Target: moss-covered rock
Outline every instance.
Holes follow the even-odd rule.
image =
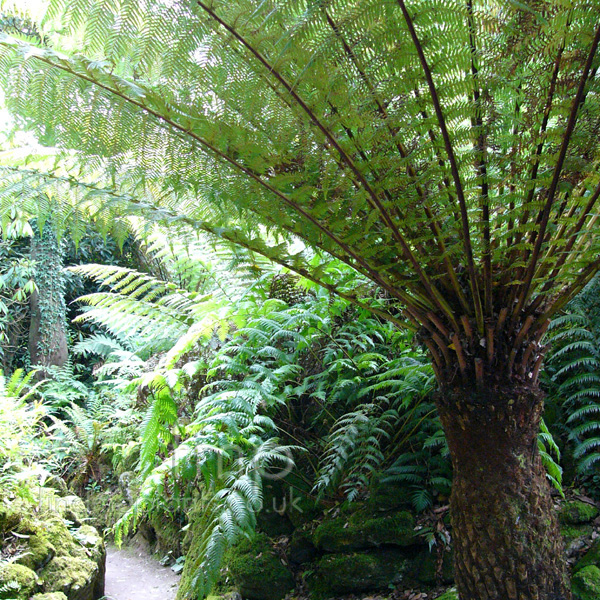
[[[578,562],[574,565],[573,570],[574,573],[578,571],[587,566],[594,565],[600,567],[600,538],[596,539],[586,553],[582,556]]]
[[[340,517],[322,523],[316,530],[314,536],[315,545],[319,548],[328,552],[340,552],[364,549],[375,548],[385,545],[393,545],[403,547],[418,544],[419,540],[415,531],[415,518],[411,513],[404,511],[389,516],[373,517],[358,512],[348,518]]]
[[[295,564],[302,564],[311,561],[317,554],[317,550],[314,545],[311,532],[305,528],[295,530],[291,538],[287,554],[290,561]]]
[[[63,519],[57,515],[53,515],[45,518],[41,526],[46,533],[49,541],[54,547],[56,552],[56,556],[76,556],[81,553]],[[37,526],[36,531],[40,528]]]
[[[345,594],[379,590],[398,584],[402,581],[409,567],[410,562],[400,551],[391,549],[374,551],[363,553],[339,554],[325,556],[316,563],[314,569],[307,574],[306,581],[311,597],[321,599]]]
[[[591,525],[586,524],[586,525],[577,526],[569,525],[561,525],[560,530],[565,542],[565,548],[568,555],[570,555],[580,550],[585,546],[587,540],[591,535],[593,529]]]
[[[251,540],[245,540],[229,551],[226,560],[227,567],[236,586],[243,598],[250,600],[280,600],[295,587],[295,582],[292,572],[275,553],[268,537],[264,534],[258,534]]]
[[[259,530],[272,537],[290,534],[293,530],[294,526],[286,513],[288,509],[289,497],[289,491],[284,481],[278,480],[267,482],[263,487],[263,508],[257,516],[257,522]]]
[[[41,528],[30,536],[27,541],[27,548],[26,553],[17,560],[17,562],[35,571],[44,567],[56,555],[56,549],[49,540],[46,532]]]
[[[59,591],[65,594],[68,600],[95,600],[98,580],[100,574],[98,565],[92,560],[85,558],[63,556],[54,558],[42,572],[43,588],[45,593]]]
[[[458,592],[454,588],[447,591],[441,595],[436,598],[436,600],[459,600]]]
[[[591,565],[583,568],[576,573],[572,579],[572,588],[573,600],[598,600],[600,597],[600,570],[596,565]]]
[[[181,545],[184,535],[181,524],[176,522],[171,514],[161,513],[154,513],[150,515],[148,520],[154,531],[156,546],[155,550],[162,554],[170,553],[175,557],[181,556]]]
[[[367,503],[368,509],[374,513],[396,511],[403,509],[409,509],[412,505],[410,494],[410,490],[409,486],[390,483],[376,485],[371,491]]]
[[[0,586],[3,586],[10,590],[9,595],[0,597],[13,598],[28,600],[34,593],[38,591],[40,583],[39,579],[35,572],[24,565],[12,563],[7,563],[0,566]]]
[[[69,491],[66,482],[60,477],[55,475],[51,475],[44,483],[44,487],[53,489],[60,497],[69,496]]]
[[[58,499],[57,504],[58,511],[63,518],[73,523],[77,528],[89,519],[89,515],[87,508],[82,499],[77,496],[70,495],[63,498]]]
[[[591,504],[577,500],[566,502],[562,507],[559,514],[559,518],[560,522],[566,525],[578,525],[588,523],[590,522],[598,516],[599,512],[598,508]]]
[[[15,511],[11,505],[7,505],[0,502],[0,534],[8,532],[15,529],[18,525],[21,519],[21,516],[18,511]]]
[[[68,600],[64,593],[60,592],[53,592],[49,593],[44,593],[36,594],[32,596],[31,600]]]
[[[411,576],[420,582],[429,585],[440,583],[450,584],[454,582],[452,551],[444,551],[441,560],[441,571],[438,575],[439,558],[435,547],[432,552],[428,549],[424,550],[417,555],[411,566]]]

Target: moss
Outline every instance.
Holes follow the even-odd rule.
[[[181,545],[184,535],[181,530],[182,526],[173,520],[170,514],[162,513],[153,513],[149,515],[149,522],[154,530],[157,543],[156,551],[165,554],[170,552],[175,557],[181,556]]]
[[[306,581],[311,597],[319,599],[352,593],[371,591],[388,588],[401,582],[408,567],[409,562],[404,555],[397,550],[389,550],[364,553],[341,554],[325,556],[317,562],[314,570],[307,574]]]
[[[68,488],[66,482],[62,478],[58,476],[52,475],[44,483],[44,487],[52,489],[56,491],[59,496],[63,497],[69,494]]]
[[[317,550],[313,543],[311,533],[306,528],[295,530],[291,538],[287,554],[291,562],[297,564],[303,564],[312,560],[317,555]]]
[[[269,538],[264,534],[258,534],[251,540],[244,540],[234,548],[227,553],[226,561],[229,572],[242,597],[249,600],[280,600],[291,590],[295,587],[294,577],[291,572],[274,552]]]
[[[89,515],[89,519],[88,523],[104,533],[108,533],[114,523],[110,523],[109,518],[109,507],[113,493],[110,489],[96,493],[90,493],[85,497],[85,502]]]
[[[459,600],[458,591],[457,593],[456,589],[452,588],[440,596],[438,596],[436,600]]]
[[[386,512],[410,508],[412,505],[410,494],[410,490],[407,486],[388,483],[378,485],[370,492],[367,504],[368,508],[373,512]]]
[[[0,586],[5,585],[9,585],[14,586],[14,591],[8,597],[12,598],[16,595],[19,600],[24,599],[29,599],[32,594],[38,591],[40,583],[38,578],[35,572],[23,565],[12,563],[8,563],[0,566]]]
[[[443,583],[450,584],[454,582],[452,551],[444,551],[442,559],[441,582],[438,582],[438,559],[435,547],[433,551],[425,550],[417,555],[411,568],[411,572],[416,579],[420,582],[429,585],[433,585],[437,583]]]
[[[87,508],[82,499],[77,496],[72,495],[57,499],[57,508],[60,515],[65,519],[71,522],[78,527],[88,520],[89,515]]]
[[[60,592],[53,592],[51,593],[42,593],[34,595],[30,600],[68,600],[64,593]]]
[[[129,504],[120,490],[113,495],[110,499],[108,505],[106,517],[106,527],[111,528],[127,511],[130,505]]]
[[[10,506],[0,504],[0,535],[15,529],[18,525],[21,518],[19,514],[13,511]]]
[[[414,517],[410,512],[403,511],[393,515],[378,517],[371,517],[362,512],[356,513],[349,518],[342,517],[324,522],[315,531],[314,540],[317,547],[329,552],[351,551],[360,549],[375,548],[385,545],[406,546],[417,544],[419,540],[414,531],[415,521]]]
[[[272,537],[277,537],[283,535],[288,535],[293,531],[294,527],[287,514],[289,507],[290,490],[284,481],[278,480],[267,482],[263,487],[263,508],[257,516],[257,522],[259,530]]]
[[[98,564],[86,558],[72,557],[55,557],[42,572],[42,577],[44,581],[43,588],[43,592],[53,592],[58,591],[62,592],[71,600],[91,600],[98,576],[99,572]]]
[[[600,597],[600,570],[597,566],[591,565],[583,568],[574,575],[572,579],[572,588],[573,600],[598,600]]]
[[[561,523],[568,525],[576,525],[588,523],[597,517],[599,513],[598,508],[588,503],[576,500],[565,503],[560,510],[559,518]]]
[[[580,559],[573,568],[574,573],[578,571],[587,566],[594,565],[600,567],[600,538],[595,540],[589,549]]]
[[[56,556],[76,556],[82,554],[82,549],[76,545],[70,532],[63,519],[55,515],[45,519],[41,527],[46,532],[48,541],[54,546],[56,552]]]
[[[52,543],[48,540],[47,532],[40,528],[37,532],[31,535],[28,540],[27,551],[25,555],[20,557],[17,562],[35,571],[45,566],[56,554],[56,550]]]
[[[85,550],[88,557],[96,563],[102,563],[105,559],[105,555],[106,553],[103,539],[95,528],[89,525],[83,525],[73,533],[76,540]]]
[[[581,540],[590,536],[592,532],[592,525],[574,526],[563,525],[560,529],[562,535],[565,541],[565,545],[568,549],[572,545],[577,543]]]

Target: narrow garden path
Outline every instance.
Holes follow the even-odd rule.
[[[128,548],[118,549],[113,546],[107,546],[105,597],[109,600],[174,600],[179,582],[179,577],[170,568],[162,566],[156,559],[134,548]]]

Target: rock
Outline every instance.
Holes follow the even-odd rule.
[[[379,550],[363,553],[339,554],[325,556],[318,561],[307,577],[306,581],[311,597],[321,599],[347,594],[385,589],[402,581],[409,567],[410,562],[399,550]]]
[[[574,565],[573,570],[574,573],[578,571],[587,566],[594,565],[600,567],[600,537],[593,542],[593,543],[587,552],[582,556],[578,562]]]
[[[299,565],[313,560],[317,554],[317,550],[312,541],[312,536],[310,532],[302,529],[296,529],[292,535],[288,551],[288,557],[291,562]]]
[[[264,484],[263,489],[263,508],[257,516],[258,529],[271,537],[277,537],[283,535],[289,535],[293,531],[294,527],[287,514],[289,499],[289,491],[284,481],[276,480]]]
[[[559,514],[559,518],[560,522],[566,525],[578,525],[588,523],[598,516],[599,512],[598,508],[591,504],[577,500],[566,502],[562,507]]]
[[[56,556],[76,556],[80,554],[79,548],[76,544],[71,533],[67,527],[63,519],[57,515],[52,515],[44,518],[43,522],[35,528],[35,532],[41,529],[47,534],[47,538],[54,547],[56,551]]]
[[[72,522],[77,528],[89,519],[89,513],[82,499],[77,496],[71,495],[57,500],[57,505],[58,511],[64,519]]]
[[[100,596],[96,595],[100,573],[99,566],[93,561],[87,558],[69,557],[55,557],[42,572],[43,584],[43,589],[45,593],[59,591],[65,594],[68,600],[94,600]]]
[[[244,540],[234,548],[229,551],[227,558],[227,566],[237,589],[245,600],[280,600],[295,587],[295,581],[291,571],[274,552],[268,537],[263,534],[258,534],[251,540]]]
[[[583,568],[574,575],[571,582],[572,588],[573,600],[598,600],[600,597],[600,569],[594,565],[590,565]]]
[[[438,582],[438,576],[437,572],[438,560],[436,547],[431,550],[427,549],[418,554],[411,567],[411,575],[420,582],[429,585],[433,585],[440,583],[450,584],[454,582],[453,565],[453,559],[451,550],[443,552],[441,575],[441,581]]]
[[[565,547],[567,555],[570,556],[580,551],[585,545],[592,533],[592,525],[586,525],[578,526],[562,525],[560,530],[565,542]]]
[[[69,491],[66,482],[60,477],[55,475],[51,475],[48,479],[46,479],[43,485],[47,488],[50,488],[57,492],[59,496],[63,497],[69,495]]]
[[[409,486],[389,482],[381,483],[372,489],[367,500],[367,505],[372,512],[382,512],[397,511],[401,509],[409,509],[412,505]]]
[[[314,540],[317,547],[328,552],[340,552],[364,549],[375,548],[385,545],[393,545],[403,547],[418,544],[420,541],[414,529],[415,525],[415,518],[411,513],[404,511],[389,516],[373,517],[365,516],[361,511],[348,518],[342,517],[323,522],[315,531]]]
[[[297,492],[294,488],[290,488],[286,511],[286,515],[294,527],[298,528],[317,518],[323,511],[323,507],[317,502],[306,494]]]
[[[170,553],[175,559],[181,555],[181,544],[184,534],[181,530],[182,524],[176,522],[172,515],[157,511],[150,514],[148,520],[153,529],[156,543],[155,552],[162,554]]]
[[[31,600],[68,600],[64,593],[60,592],[53,592],[51,593],[44,593],[36,594],[32,596]]]
[[[452,588],[440,596],[437,597],[436,600],[459,600],[458,592],[457,592],[455,588]]]
[[[28,600],[34,593],[38,591],[40,583],[39,579],[34,571],[23,565],[12,563],[6,563],[0,566],[0,587],[6,586],[10,593],[9,598],[14,598],[18,600]]]
[[[18,511],[15,511],[12,506],[9,506],[0,502],[0,533],[5,533],[10,531],[14,529],[18,526],[21,519],[21,516]]]
[[[55,548],[48,538],[47,533],[40,528],[37,532],[30,535],[27,541],[27,549],[26,554],[20,557],[17,562],[35,571],[39,570],[49,563],[51,559],[55,556],[56,552]]]

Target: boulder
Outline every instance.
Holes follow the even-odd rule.
[[[585,567],[592,565],[600,567],[600,537],[593,542],[591,546],[573,567],[573,572],[575,573]]]
[[[456,589],[452,588],[436,598],[436,600],[459,600],[458,591],[457,593]]]
[[[439,583],[450,584],[454,582],[452,550],[447,550],[443,551],[441,568],[441,571],[438,575],[438,559],[437,550],[434,546],[433,550],[425,549],[417,555],[411,567],[411,575],[419,582],[429,585],[435,585]]]
[[[314,545],[311,533],[305,529],[296,529],[292,535],[288,551],[288,557],[291,562],[298,565],[308,562],[314,559],[317,554],[317,550]]]
[[[19,600],[27,600],[39,589],[40,583],[39,579],[34,571],[23,565],[12,563],[5,563],[0,566],[0,588],[5,588],[8,595],[1,595],[4,597]]]
[[[95,600],[99,597],[98,593],[98,581],[100,577],[99,565],[92,560],[85,558],[60,556],[54,558],[42,572],[43,584],[43,591],[47,593],[59,591],[66,595],[68,600]]]
[[[78,527],[88,520],[89,514],[87,508],[82,499],[77,496],[72,495],[66,496],[57,500],[57,505],[58,511],[63,518],[73,523],[74,526]]]
[[[381,546],[388,545],[403,547],[419,544],[420,540],[414,530],[415,524],[415,518],[410,512],[402,511],[391,515],[374,517],[358,512],[349,517],[341,517],[323,522],[316,530],[314,536],[315,546],[327,552],[345,552],[362,549],[377,548]]]
[[[598,508],[590,503],[574,500],[575,501],[566,502],[562,507],[559,514],[559,518],[560,522],[566,525],[579,525],[591,522],[594,519],[598,516],[599,512]]]
[[[46,532],[40,527],[36,532],[30,535],[27,541],[27,546],[26,553],[20,557],[16,562],[36,571],[42,568],[49,563],[56,554],[56,550],[54,546],[49,540]]]
[[[359,553],[326,555],[320,559],[306,576],[306,583],[312,598],[323,599],[346,594],[379,590],[394,586],[402,582],[410,566],[410,561],[398,550],[390,549]]]
[[[275,553],[268,537],[263,534],[258,534],[251,540],[245,540],[229,551],[226,561],[229,572],[237,588],[244,599],[251,600],[280,600],[295,587],[295,581],[291,571]]]
[[[271,537],[277,537],[283,535],[289,535],[293,531],[294,526],[286,513],[289,509],[289,496],[288,489],[283,480],[274,480],[268,482],[263,485],[263,507],[257,517],[257,523],[260,530]]]
[[[566,552],[569,557],[577,553],[584,548],[593,530],[592,525],[586,524],[578,526],[568,525],[562,525],[560,529],[562,535],[564,539]]]
[[[594,565],[590,565],[583,568],[574,575],[571,582],[572,586],[572,590],[573,600],[598,600],[600,597],[600,569]]]

